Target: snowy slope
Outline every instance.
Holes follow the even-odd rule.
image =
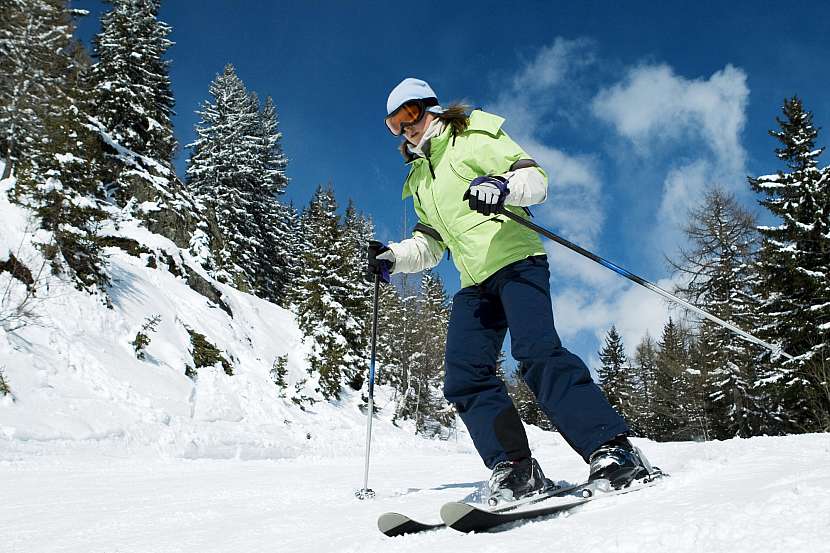
[[[62,277],[51,275],[48,266],[41,272],[32,304],[35,316],[30,325],[10,333],[0,325],[0,365],[16,399],[0,399],[0,439],[13,443],[38,442],[81,442],[134,450],[149,448],[168,457],[290,458],[302,454],[331,455],[344,452],[358,454],[363,448],[365,417],[358,409],[359,393],[346,393],[339,404],[320,401],[301,410],[290,398],[299,394],[317,398],[314,379],[306,371],[307,348],[290,312],[210,279],[188,253],[165,238],[152,233],[124,213],[113,213],[120,223],[101,232],[134,241],[144,249],[136,256],[116,247],[107,248],[112,286],[109,292],[112,308],[105,307],[102,297],[77,290]],[[12,254],[36,274],[44,259],[33,241],[49,241],[23,209],[8,202],[6,191],[13,185],[13,180],[0,181],[0,262]],[[189,329],[204,335],[232,365],[233,376],[226,374],[221,365],[199,369],[195,382],[185,375],[186,365],[194,366]],[[233,316],[188,286],[182,270],[186,265],[221,292],[222,300]],[[132,343],[147,317],[160,317],[143,360],[137,359]],[[281,399],[270,374],[275,359],[287,354],[287,395]],[[25,285],[0,272],[0,293],[9,285],[12,299],[6,301],[6,309],[24,296]],[[382,409],[377,441],[400,441],[389,420],[392,408]],[[378,389],[378,405],[382,408],[390,402],[383,387]],[[298,394],[294,385],[305,381]]]
[[[436,454],[435,443],[425,441],[416,449],[380,447],[374,454],[370,483],[378,495],[374,501],[357,501],[351,494],[362,482],[362,458],[358,455],[265,460],[161,458],[152,454],[127,456],[118,451],[91,450],[55,444],[0,443],[0,527],[4,528],[3,553],[64,552],[90,553],[255,552],[383,552],[466,551],[503,553],[507,551],[720,553],[799,552],[830,552],[830,435],[807,435],[704,443],[657,444],[637,441],[653,460],[671,472],[672,477],[654,488],[591,503],[564,516],[525,523],[499,533],[466,535],[447,530],[388,539],[374,528],[378,513],[398,509],[436,521],[440,503],[473,493],[487,473],[473,452]],[[549,476],[570,481],[583,479],[587,468],[556,435],[531,432],[535,450]]]

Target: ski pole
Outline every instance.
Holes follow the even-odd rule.
[[[779,354],[789,359],[794,358],[785,352],[781,348],[754,336],[727,322],[675,296],[663,289],[630,272],[623,268],[563,238],[502,206],[499,213],[564,246],[592,260],[626,278],[688,309],[733,332],[748,341],[764,347],[775,354]]]
[[[372,427],[373,405],[373,395],[375,376],[376,344],[377,340],[378,312],[378,300],[380,275],[375,275],[373,301],[372,330],[371,351],[368,392],[367,429],[366,438],[364,479],[363,488],[355,493],[356,497],[361,500],[375,497],[375,492],[368,487],[370,448]]]

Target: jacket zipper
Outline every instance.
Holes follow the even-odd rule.
[[[434,173],[432,173],[433,179],[433,185],[430,191],[434,206],[437,214],[442,224],[447,230],[447,234],[452,237],[453,240],[457,242],[455,236],[451,233],[449,228],[441,215],[438,207],[438,203],[435,198],[434,191],[434,187],[436,182]],[[463,260],[463,256],[456,256],[456,257],[467,275],[472,282],[477,285],[478,281],[474,278]],[[450,168],[456,176],[467,182],[471,182],[471,179],[467,179],[462,176],[453,168],[451,163],[448,161]],[[427,160],[432,172],[432,166],[428,157]]]

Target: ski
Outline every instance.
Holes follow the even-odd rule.
[[[387,512],[379,516],[377,524],[380,531],[390,537],[423,532],[447,527],[445,523],[423,523],[403,514],[394,512]],[[528,498],[509,504],[512,509],[538,502],[553,497],[566,495],[584,487],[585,483],[574,485],[554,487]]]
[[[387,536],[392,537],[408,534],[418,533],[446,527],[445,523],[422,523],[402,514],[393,512],[381,514],[377,522],[379,530]]]
[[[619,490],[612,490],[608,484],[602,482],[578,486],[568,495],[551,496],[518,505],[512,504],[501,508],[489,509],[476,504],[461,502],[449,502],[442,507],[440,513],[445,525],[461,532],[484,532],[508,523],[555,515],[604,497],[608,497],[633,492],[656,484],[663,474],[655,474],[645,481]]]

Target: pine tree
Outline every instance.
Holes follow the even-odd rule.
[[[268,95],[260,113],[260,148],[263,167],[261,188],[270,196],[279,197],[285,193],[288,183],[288,178],[285,173],[288,162],[281,145],[282,134],[279,130],[279,123],[277,111],[272,98]]]
[[[349,353],[345,361],[346,368],[344,375],[353,389],[360,389],[363,383],[366,364],[369,355],[369,342],[373,289],[373,285],[365,279],[365,275],[367,244],[374,234],[371,222],[356,211],[353,202],[349,200],[339,237],[334,246],[340,253],[343,263],[341,295],[340,301],[348,313],[347,319],[343,321],[343,333],[348,345]]]
[[[254,215],[258,232],[261,236],[257,253],[257,261],[253,278],[255,291],[257,295],[284,306],[288,305],[284,302],[292,258],[290,235],[293,230],[291,226],[293,213],[289,212],[279,199],[285,192],[288,182],[285,172],[287,161],[280,143],[282,134],[278,129],[278,117],[272,98],[268,96],[264,105],[258,114],[257,137],[256,145],[259,151],[259,167],[256,171],[258,176],[252,190]]]
[[[784,350],[796,357],[792,360],[773,360],[770,371],[762,379],[775,399],[774,409],[782,415],[782,431],[806,431],[819,429],[830,422],[830,387],[827,368],[830,355],[830,284],[828,277],[830,263],[830,167],[818,168],[818,160],[824,149],[815,147],[819,129],[813,126],[813,114],[806,110],[798,96],[785,100],[783,107],[784,119],[776,118],[779,129],[769,131],[782,145],[774,151],[780,161],[785,162],[786,168],[774,174],[748,179],[753,190],[764,195],[760,203],[778,219],[779,225],[759,226],[763,239],[758,267],[760,273],[758,291],[763,298],[761,306],[762,320],[758,330],[762,337],[781,344]]]
[[[303,216],[303,228],[309,240],[317,246],[303,252],[301,264],[302,270],[296,293],[297,320],[306,337],[311,341],[311,352],[309,356],[310,372],[318,376],[321,393],[328,399],[339,399],[342,384],[355,382],[357,372],[365,362],[365,356],[356,356],[353,343],[349,340],[353,332],[363,328],[363,323],[352,316],[347,305],[349,278],[347,267],[347,259],[342,248],[341,231],[334,190],[330,187],[318,187]]]
[[[69,51],[72,47],[73,26],[71,16],[76,13],[68,11],[65,0],[4,0],[0,28],[0,93],[0,154],[7,162],[2,178],[10,177],[19,159],[30,159],[42,142],[48,138],[43,123],[53,112],[53,101],[66,102],[66,80],[67,70],[71,65]]]
[[[673,262],[674,268],[688,276],[689,283],[682,291],[689,301],[712,314],[741,328],[754,328],[757,323],[756,313],[758,301],[752,290],[756,275],[754,259],[756,242],[754,217],[741,208],[733,196],[715,188],[707,192],[700,206],[691,210],[685,230],[691,249],[681,251],[681,260]],[[756,378],[754,362],[763,350],[718,325],[704,319],[701,323],[696,348],[696,372],[692,375],[697,385],[693,393],[696,400],[696,417],[706,435],[712,429],[715,438],[746,437],[760,433],[761,401],[754,388]]]
[[[196,125],[197,140],[189,145],[191,152],[188,169],[188,185],[203,208],[206,221],[201,225],[196,254],[206,269],[217,278],[285,307],[289,306],[293,298],[289,285],[297,275],[295,266],[299,261],[297,214],[293,207],[282,204],[280,200],[288,183],[285,171],[287,160],[282,150],[276,109],[270,96],[261,109],[256,94],[247,90],[231,64],[209,86],[213,101],[206,101],[198,113],[202,120]]]
[[[416,301],[417,321],[417,342],[420,352],[420,360],[415,378],[417,385],[416,427],[422,432],[436,433],[443,427],[449,426],[454,418],[454,412],[443,396],[443,380],[447,331],[450,313],[447,296],[442,281],[435,271],[427,270],[422,275],[419,294]]]
[[[605,337],[605,344],[599,354],[602,365],[597,372],[604,392],[609,402],[624,418],[629,419],[633,413],[634,409],[632,403],[633,392],[630,371],[622,339],[613,325]]]
[[[553,431],[554,427],[550,420],[541,408],[534,394],[522,376],[522,365],[520,363],[517,371],[508,376],[503,370],[497,371],[502,377],[507,387],[508,393],[512,400],[522,420],[526,424],[536,426],[544,430]]]
[[[201,119],[196,128],[197,139],[187,147],[192,148],[187,170],[189,186],[194,196],[207,210],[209,219],[214,220],[222,241],[213,247],[216,265],[207,267],[217,279],[231,283],[242,291],[254,291],[257,275],[262,273],[259,266],[263,243],[260,227],[263,221],[256,203],[263,158],[260,146],[262,122],[256,97],[250,93],[236,74],[232,65],[227,65],[222,74],[215,78],[208,89],[214,102],[206,101],[198,113]]]
[[[392,324],[394,334],[391,338],[394,357],[393,366],[398,374],[393,377],[398,383],[397,387],[395,420],[416,419],[418,403],[418,377],[422,370],[422,353],[419,342],[419,316],[417,310],[417,296],[414,287],[410,285],[408,275],[403,275],[401,282],[399,309],[390,315],[397,320]]]
[[[108,281],[98,233],[100,222],[107,217],[100,205],[98,194],[100,183],[95,177],[100,159],[94,137],[85,124],[89,109],[89,89],[84,77],[89,65],[89,59],[81,44],[73,38],[73,11],[68,9],[65,1],[28,1],[12,3],[8,21],[4,24],[3,47],[10,50],[10,57],[1,62],[13,71],[11,80],[2,79],[2,116],[8,123],[4,145],[11,164],[15,164],[18,178],[14,193],[14,200],[31,208],[39,216],[41,227],[49,232],[50,240],[41,246],[55,273],[68,268],[78,287],[90,290],[99,289]],[[43,39],[43,44],[18,44],[5,33],[13,32],[15,22],[25,22],[24,38],[28,41]],[[13,102],[7,110],[6,101]]]
[[[405,380],[402,367],[401,356],[399,341],[404,330],[403,317],[403,303],[396,286],[379,286],[378,311],[378,327],[376,353],[377,357],[377,383],[391,386],[396,390],[402,390]]]
[[[735,391],[729,386],[735,382],[730,378],[718,380],[720,374],[738,375],[739,371],[734,365],[721,366],[713,348],[717,346],[717,341],[711,337],[712,330],[718,330],[713,325],[701,324],[698,329],[698,335],[690,340],[688,347],[688,363],[682,383],[684,387],[682,396],[685,400],[685,436],[691,439],[707,441],[714,438],[725,437],[734,437],[728,434],[731,422],[741,419],[737,416],[728,418],[730,404],[729,397],[724,395],[724,390]],[[739,401],[735,404],[741,407],[735,412],[739,414],[746,404]],[[716,420],[716,414],[724,414],[725,420]],[[712,370],[713,363],[716,368]]]
[[[171,27],[158,19],[160,0],[105,0],[113,7],[101,17],[101,30],[94,40],[94,56],[98,61],[93,68],[91,77],[96,91],[96,117],[115,141],[137,154],[154,160],[170,170],[176,146],[171,120],[174,103],[169,75],[169,62],[163,58],[173,43],[168,39]]]
[[[284,253],[284,284],[281,294],[276,303],[284,308],[290,308],[296,296],[296,285],[299,281],[301,266],[300,261],[303,253],[309,246],[304,235],[301,222],[301,218],[295,206],[291,203],[282,204],[280,222],[281,228],[280,232],[282,237]]]
[[[657,414],[657,401],[656,392],[658,388],[657,379],[657,359],[658,347],[647,332],[635,350],[633,368],[632,369],[635,375],[633,396],[634,400],[634,414],[629,415],[628,423],[637,435],[654,439],[658,438],[658,428],[660,424],[660,420]]]
[[[96,132],[105,156],[99,172],[107,191],[108,200],[143,220],[150,231],[165,236],[182,248],[193,247],[195,253],[201,240],[212,236],[210,227],[204,220],[187,189],[175,174],[173,159],[177,147],[171,119],[174,104],[169,73],[170,62],[164,58],[173,43],[168,38],[172,28],[158,19],[160,0],[106,0],[112,8],[101,16],[101,29],[93,41],[96,62],[90,73],[93,106],[88,123]]]
[[[684,394],[688,389],[685,380],[685,371],[687,367],[687,350],[682,329],[670,318],[663,330],[661,338],[658,342],[658,351],[656,357],[656,372],[653,428],[656,438],[662,440],[671,440],[682,439],[688,420],[686,411],[687,401]]]

